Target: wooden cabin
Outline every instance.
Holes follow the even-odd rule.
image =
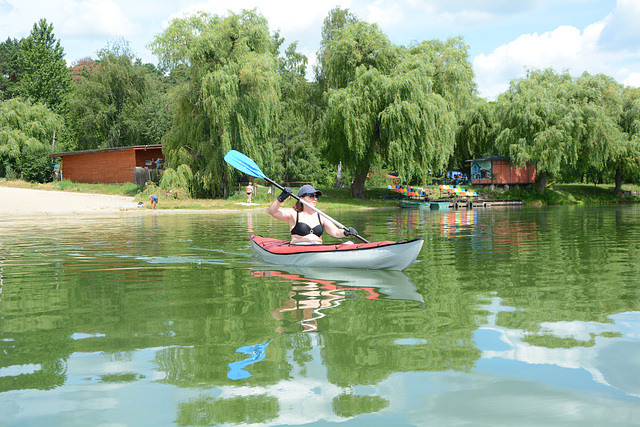
[[[148,145],[121,147],[80,151],[54,153],[49,156],[53,158],[62,158],[61,165],[62,178],[73,182],[90,183],[123,183],[134,182],[136,167],[152,169],[164,169],[164,160],[161,144]]]
[[[474,185],[527,185],[535,183],[537,172],[536,164],[528,161],[525,167],[517,167],[505,158],[500,156],[493,156],[484,158],[467,160],[470,165],[471,171],[470,183]]]

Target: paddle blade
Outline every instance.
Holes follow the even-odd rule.
[[[224,159],[228,164],[241,171],[248,175],[260,178],[266,179],[266,177],[256,163],[252,161],[249,157],[235,150],[231,150],[225,155]]]

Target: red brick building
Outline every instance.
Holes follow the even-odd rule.
[[[163,167],[164,161],[161,144],[155,145],[146,145],[68,152],[56,153],[49,155],[53,158],[62,157],[61,168],[63,179],[75,182],[90,183],[123,183],[134,182],[134,171],[136,167],[149,168]]]

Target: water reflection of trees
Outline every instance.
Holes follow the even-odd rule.
[[[220,425],[229,423],[238,424],[251,424],[264,423],[277,417],[280,409],[279,402],[275,396],[262,395],[242,396],[226,399],[218,399],[204,398],[192,399],[185,403],[179,403],[176,423],[181,426],[201,426]]]
[[[383,409],[389,402],[379,396],[358,396],[351,391],[355,385],[377,385],[395,372],[470,371],[482,355],[474,342],[474,334],[490,314],[477,307],[482,301],[497,297],[514,310],[495,313],[495,327],[523,332],[522,343],[544,349],[590,348],[595,338],[620,337],[611,331],[597,332],[585,339],[561,335],[547,325],[562,322],[594,322],[611,325],[611,314],[640,310],[637,285],[640,256],[636,242],[640,236],[638,220],[625,214],[606,216],[587,209],[576,212],[569,208],[562,214],[548,215],[545,210],[511,218],[509,212],[447,230],[450,238],[430,239],[417,264],[405,276],[415,285],[413,291],[395,299],[383,286],[370,286],[371,278],[356,286],[345,277],[324,277],[306,272],[268,269],[270,274],[233,266],[170,261],[165,264],[129,257],[102,256],[92,260],[78,256],[72,260],[38,254],[7,271],[5,266],[0,304],[0,368],[18,367],[19,373],[0,376],[0,392],[30,388],[48,390],[65,384],[69,357],[78,352],[101,352],[115,357],[146,348],[157,349],[154,362],[165,377],[158,381],[180,387],[225,390],[219,397],[206,394],[179,404],[176,422],[180,425],[263,422],[277,418],[284,410],[277,390],[314,376],[334,386],[322,395],[336,419]],[[250,366],[252,376],[239,383],[227,378],[228,364],[246,357],[235,352],[239,347],[271,340],[264,360]],[[196,239],[202,224],[194,220],[193,229],[145,237],[144,245],[162,247],[163,239],[178,236]],[[91,380],[126,382],[144,379],[145,372],[127,372]],[[124,245],[124,236],[118,243],[118,254],[137,254],[141,249]],[[427,225],[429,218],[416,216],[416,224]],[[430,229],[439,238],[439,221]],[[176,253],[195,244],[186,243]],[[398,279],[385,279],[392,286]]]
[[[201,423],[243,422],[234,411],[253,405],[246,396],[235,395],[234,387],[238,385],[254,387],[252,393],[261,396],[252,416],[261,411],[264,421],[272,419],[274,405],[269,397],[291,387],[297,389],[297,393],[315,395],[312,389],[327,380],[339,387],[334,391],[322,391],[314,400],[324,402],[337,418],[378,411],[389,404],[386,398],[352,395],[351,387],[361,384],[375,385],[394,372],[452,370],[470,370],[480,353],[473,348],[472,337],[475,321],[473,315],[453,318],[441,312],[439,299],[425,302],[409,278],[402,272],[361,272],[354,270],[328,271],[290,268],[286,270],[254,270],[244,284],[237,282],[229,285],[242,288],[252,303],[235,316],[228,315],[224,322],[245,322],[254,315],[258,321],[233,328],[245,333],[241,340],[232,340],[229,335],[219,340],[220,327],[207,327],[203,343],[193,347],[167,347],[157,353],[156,361],[167,375],[163,381],[182,386],[223,386],[225,397],[202,397],[180,406],[178,420],[181,425],[188,425],[196,416]],[[222,377],[230,356],[234,357],[235,346],[257,343],[270,339],[266,358],[250,366],[251,376],[239,384]],[[271,302],[273,309],[267,310],[247,294],[258,287],[262,292],[261,300]],[[260,337],[246,336],[247,327],[263,333]],[[270,295],[275,291],[281,297],[284,289],[287,295],[276,303]],[[312,354],[315,348],[320,348],[320,360]],[[399,343],[398,339],[408,339],[411,344]],[[318,378],[318,363],[324,373]],[[270,320],[263,319],[265,312],[271,316]],[[317,331],[310,335],[300,331]],[[305,405],[304,400],[295,405]],[[226,412],[230,418],[223,419]]]

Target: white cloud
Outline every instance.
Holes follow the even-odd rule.
[[[596,46],[603,24],[595,24],[590,26],[583,32],[574,27],[568,26],[562,26],[551,32],[540,34],[526,34],[507,44],[500,46],[488,55],[480,54],[474,58],[473,63],[476,76],[476,81],[484,97],[493,98],[507,89],[511,79],[525,75],[527,69],[543,69],[551,67],[559,72],[566,70],[581,73],[592,66],[592,61],[597,61],[601,55],[597,52]]]
[[[367,22],[375,23],[381,26],[393,25],[401,23],[404,19],[403,9],[398,2],[391,2],[391,4],[386,4],[381,0],[379,0],[366,7],[368,14],[368,16],[364,18]]]
[[[640,72],[631,72],[627,74],[626,78],[623,78],[622,83],[627,86],[638,87],[640,87]]]
[[[71,37],[87,37],[91,38],[96,37],[102,38],[129,37],[136,34],[139,30],[138,25],[135,24],[127,17],[118,4],[111,0],[91,0],[89,1],[76,3],[67,10],[67,14],[62,21],[60,28],[60,35],[65,35]]]
[[[616,8],[605,20],[606,25],[601,35],[600,44],[603,48],[619,51],[631,52],[636,55],[640,54],[640,3],[636,0],[618,0]]]
[[[611,38],[618,28],[632,40],[635,33],[640,41],[640,26],[634,24],[640,20],[640,3],[630,6],[630,0],[619,0],[618,9],[603,20],[587,26],[583,31],[571,26],[561,26],[552,31],[541,34],[525,34],[510,42],[500,46],[488,55],[482,54],[475,57],[473,62],[477,83],[482,96],[491,99],[508,89],[510,80],[524,76],[527,69],[539,69],[552,68],[557,72],[567,71],[575,77],[587,71],[591,74],[603,73],[615,77],[621,84],[637,86],[640,79],[640,47],[637,42],[623,44],[621,38]],[[633,17],[631,21],[627,18],[626,14]]]

